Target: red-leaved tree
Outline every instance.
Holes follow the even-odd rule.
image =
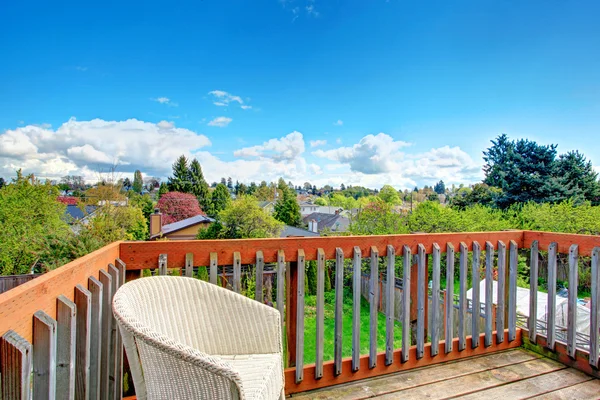
[[[67,205],[77,205],[78,203],[78,199],[77,197],[63,196],[58,196],[57,199],[60,202]]]
[[[192,194],[177,192],[169,192],[162,195],[157,204],[157,207],[163,215],[163,225],[164,225],[180,221],[198,215],[205,215],[199,205],[197,198]]]

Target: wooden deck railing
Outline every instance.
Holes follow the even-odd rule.
[[[111,311],[112,296],[124,281],[142,277],[142,270],[152,269],[157,274],[179,273],[191,277],[195,267],[207,266],[209,281],[216,284],[227,268],[230,289],[240,292],[243,288],[243,276],[250,264],[256,276],[256,301],[265,301],[263,287],[263,275],[267,267],[276,281],[275,305],[281,312],[287,346],[286,393],[293,393],[519,346],[524,344],[598,377],[600,314],[599,281],[600,237],[521,231],[501,232],[240,240],[127,242],[115,243],[0,295],[0,380],[2,399],[28,398],[31,390],[34,398],[74,398],[113,399],[122,397],[123,359],[122,346]],[[544,330],[538,329],[536,295],[531,296],[530,315],[526,328],[518,328],[516,301],[519,254],[526,256],[530,267],[532,294],[537,294],[538,266],[541,252],[548,261],[548,287],[551,310],[556,292],[556,260],[560,253],[569,257],[569,287],[567,339],[564,343],[556,335],[554,313],[550,313]],[[582,348],[576,328],[578,267],[580,256],[590,260],[592,278],[589,347]],[[304,365],[306,263],[315,261],[317,272],[315,350],[314,362]],[[327,264],[332,264],[332,288],[335,292],[333,360],[324,360],[324,278]],[[369,273],[369,351],[363,355],[360,350],[362,273]],[[343,358],[343,282],[350,283],[352,304],[351,357]],[[395,314],[393,299],[397,273],[402,277],[401,346],[394,346]],[[441,270],[445,258],[447,293],[454,293],[454,276],[458,275],[458,312],[456,321],[453,297],[441,292]],[[385,332],[377,332],[379,297],[385,298]],[[496,274],[498,288],[495,313],[492,310],[492,278]],[[485,278],[485,304],[480,303],[479,278]],[[473,286],[472,300],[466,299],[468,276]],[[376,339],[385,336],[385,350],[379,353]],[[467,335],[467,317],[470,313],[473,335]],[[485,323],[480,331],[480,312]],[[428,284],[431,280],[431,295],[428,300]]]

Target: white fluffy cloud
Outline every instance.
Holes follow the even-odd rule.
[[[339,119],[332,125],[338,126],[342,126],[343,125],[343,121]]]
[[[207,125],[212,126],[220,127],[224,127],[228,126],[231,121],[232,123],[232,118],[221,116],[222,117],[217,117],[210,121]]]
[[[84,175],[88,179],[96,178],[96,171],[103,171],[116,164],[120,172],[129,173],[140,168],[145,174],[161,176],[169,175],[172,162],[181,154],[190,155],[202,148],[210,145],[210,140],[205,136],[189,130],[175,127],[172,122],[162,121],[156,124],[133,119],[122,121],[107,121],[99,119],[88,121],[78,121],[72,118],[55,130],[29,125],[0,133],[0,175],[13,175],[15,169],[22,168],[41,177],[56,178],[68,174]]]
[[[260,159],[271,159],[277,161],[293,161],[299,157],[305,150],[305,145],[302,133],[295,131],[279,139],[271,139],[261,145],[243,148],[234,152],[234,156],[247,159],[255,158]]]
[[[310,143],[310,147],[317,147],[322,146],[327,144],[327,141],[325,140],[311,140]]]
[[[179,105],[170,99],[166,97],[159,97],[157,98],[152,98],[151,100],[159,103],[162,104],[168,105],[173,107],[177,107]]]

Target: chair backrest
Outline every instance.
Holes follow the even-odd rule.
[[[131,370],[138,399],[155,398],[192,398],[197,397],[233,399],[243,397],[241,379],[231,366],[219,358],[208,355],[206,351],[214,350],[211,341],[219,338],[219,331],[228,328],[219,322],[215,323],[211,316],[222,306],[221,299],[230,297],[229,291],[192,278],[174,277],[156,277],[136,280],[123,285],[117,292],[113,301],[113,310],[121,331]]]

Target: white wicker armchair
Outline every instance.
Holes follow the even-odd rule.
[[[223,288],[192,278],[163,276],[139,279],[125,284],[117,291],[113,301],[113,311],[121,331],[138,399],[284,399],[282,347],[280,317],[277,310]]]

